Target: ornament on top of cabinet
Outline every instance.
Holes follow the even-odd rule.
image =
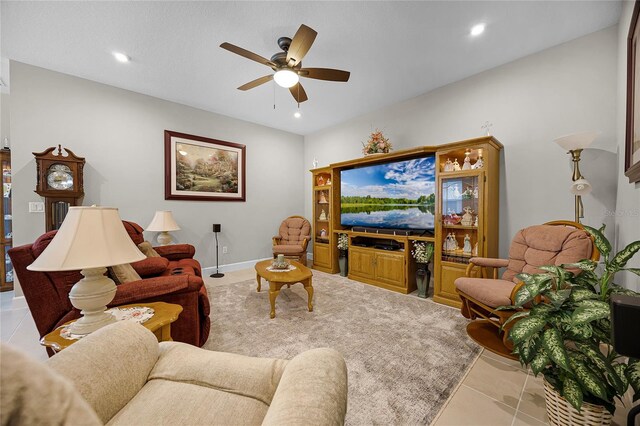
[[[468,148],[465,152],[465,157],[464,162],[462,168],[462,170],[471,170],[471,162],[470,158],[471,150],[469,149]]]
[[[472,226],[473,222],[473,211],[470,207],[466,207],[463,209],[465,213],[463,214],[461,222],[461,225],[466,226]]]
[[[317,179],[317,182],[318,186],[323,186],[325,183],[324,177],[321,175],[319,175]]]
[[[458,162],[457,158],[455,158],[453,164],[453,171],[460,171],[461,169],[460,164]]]
[[[312,164],[314,169],[318,167],[319,163],[317,159],[314,157]]]
[[[443,167],[443,171],[445,172],[449,172],[453,171],[453,164],[450,160],[449,157],[445,163],[444,163]]]
[[[468,254],[472,254],[472,249],[470,235],[468,234],[466,234],[464,238],[464,240],[463,253]]]
[[[321,221],[326,221],[327,219],[326,213],[324,209],[322,209],[320,214],[319,219]]]

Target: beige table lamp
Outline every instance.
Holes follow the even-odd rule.
[[[157,236],[158,243],[163,246],[171,243],[172,239],[171,235],[168,233],[171,231],[176,231],[180,229],[173,217],[171,211],[156,211],[155,215],[150,224],[147,226],[146,231],[159,232],[161,233]]]
[[[69,296],[72,305],[81,311],[82,316],[71,325],[70,333],[85,335],[115,321],[113,316],[105,312],[107,306],[114,298],[116,291],[116,284],[105,275],[106,267],[139,261],[146,258],[135,245],[126,231],[116,208],[100,207],[70,207],[68,212],[59,230],[51,242],[42,253],[27,269],[46,272],[80,270],[84,277],[72,287]]]

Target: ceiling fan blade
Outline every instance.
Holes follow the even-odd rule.
[[[274,76],[270,74],[259,78],[245,84],[237,88],[239,90],[245,91],[251,89],[268,82],[272,80]]]
[[[300,83],[297,83],[297,84],[289,88],[290,92],[298,103],[302,103],[308,100],[307,94],[306,93],[304,89]]]
[[[270,67],[275,69],[275,64],[269,60],[261,56],[247,50],[226,42],[225,42],[220,45],[221,49],[222,48],[246,58]]]
[[[298,73],[300,76],[308,78],[323,80],[343,82],[347,82],[350,76],[350,72],[341,70],[324,68],[302,68]]]
[[[317,32],[309,27],[303,24],[299,28],[292,40],[288,50],[286,59],[289,66],[295,66],[300,62],[309,50],[317,35]]]

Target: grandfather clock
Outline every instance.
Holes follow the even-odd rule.
[[[45,217],[46,231],[57,230],[62,223],[70,206],[79,205],[84,195],[83,178],[83,169],[85,162],[84,158],[76,156],[71,150],[63,148],[67,155],[63,155],[61,146],[59,144],[55,153],[56,147],[51,147],[40,153],[34,153],[37,169],[37,180],[35,192],[41,196],[45,197]]]

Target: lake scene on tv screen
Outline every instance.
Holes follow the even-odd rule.
[[[356,226],[404,229],[434,229],[435,195],[435,157],[428,157],[345,170],[341,171],[341,225],[346,226]]]

